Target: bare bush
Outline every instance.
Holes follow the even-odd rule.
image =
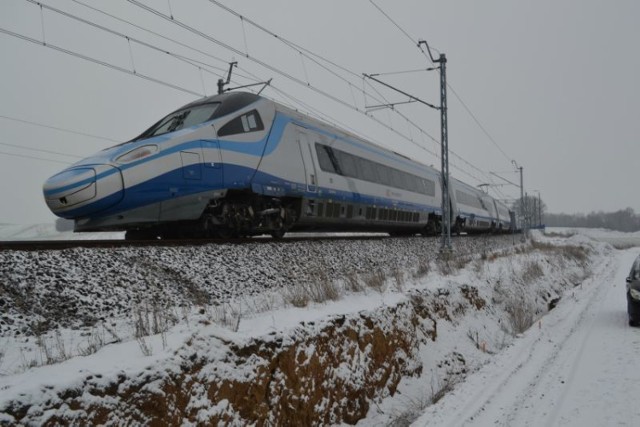
[[[162,307],[154,302],[150,303],[146,302],[133,307],[133,319],[134,337],[138,338],[146,336],[164,333],[177,321],[175,317],[167,307]]]
[[[212,321],[219,323],[231,329],[232,331],[237,332],[239,329],[240,322],[242,317],[242,309],[238,306],[233,306],[229,304],[221,304],[221,305],[214,307]]]
[[[295,285],[288,288],[284,291],[284,300],[295,307],[301,308],[305,307],[309,304],[310,300],[308,294],[302,285]]]
[[[402,402],[399,408],[392,410],[392,421],[389,423],[395,427],[407,427],[413,424],[416,420],[432,402],[432,397],[426,389],[422,389],[417,397],[405,396],[402,397]]]
[[[399,292],[402,292],[404,287],[404,283],[405,277],[404,273],[400,267],[396,266],[392,271],[392,274],[395,281],[396,287]]]
[[[345,278],[344,276],[345,289],[349,291],[356,292],[362,292],[365,288],[357,272],[353,271],[349,271],[351,272],[346,273]]]
[[[151,347],[149,343],[147,343],[143,336],[137,337],[137,339],[139,346],[141,351],[144,356],[148,356],[152,355],[153,352]]]
[[[418,264],[416,272],[415,271],[414,277],[419,278],[421,278],[427,276],[430,271],[430,263],[427,259],[423,258],[419,258]]]
[[[525,265],[522,272],[522,279],[524,283],[529,284],[533,283],[538,279],[544,276],[544,271],[539,262],[538,261],[528,260]]]
[[[514,335],[522,333],[528,329],[534,322],[535,318],[535,308],[524,298],[520,298],[513,296],[505,301],[505,309],[508,315],[508,319],[511,327],[511,333]]]
[[[326,273],[322,272],[313,277],[309,282],[297,284],[288,288],[284,293],[284,300],[292,305],[296,307],[306,307],[311,301],[319,303],[338,300],[341,296],[339,287],[330,279]]]
[[[369,288],[373,289],[378,292],[382,293],[384,291],[384,287],[386,279],[386,276],[383,270],[378,270],[365,277],[365,283]]]
[[[458,381],[455,377],[451,375],[447,375],[443,380],[441,380],[435,376],[432,377],[431,392],[431,404],[434,404],[441,400],[447,393],[451,392],[454,388]]]
[[[589,254],[588,250],[582,247],[578,246],[563,246],[562,249],[562,254],[566,257],[574,260],[581,263],[585,263],[589,258]]]
[[[479,334],[477,330],[468,329],[467,333],[467,337],[470,339],[477,349],[481,349],[481,346],[479,338]]]
[[[544,234],[545,236],[550,237],[568,238],[573,236],[576,234],[572,232],[563,233],[557,232],[553,232],[545,231]]]
[[[446,276],[451,275],[454,271],[454,267],[452,262],[450,259],[446,259],[442,258],[443,259],[438,259],[436,263],[438,270],[439,271],[441,275]]]
[[[104,332],[101,332],[98,327],[94,327],[88,335],[87,342],[83,344],[78,346],[78,354],[82,356],[88,356],[95,353],[104,346],[105,341],[104,336]]]

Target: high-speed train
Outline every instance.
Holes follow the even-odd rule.
[[[195,101],[167,115],[135,139],[109,148],[78,162],[47,180],[43,188],[45,201],[54,214],[74,221],[75,232],[125,230],[127,239],[248,236],[262,234],[280,237],[290,230],[345,231],[380,231],[392,234],[430,234],[440,231],[442,193],[439,171],[261,96],[242,92],[230,92]],[[512,214],[506,206],[483,192],[458,180],[451,179],[450,192],[453,231],[476,232],[510,230],[514,224]]]

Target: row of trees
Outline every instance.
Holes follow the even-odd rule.
[[[604,228],[627,232],[631,232],[640,230],[640,215],[637,215],[632,208],[628,208],[610,213],[600,211],[587,214],[546,214],[544,218],[546,226],[559,227],[575,227]]]
[[[519,218],[523,218],[526,223],[527,228],[539,226],[545,224],[547,206],[540,197],[525,195],[524,199],[518,199],[513,202],[511,208]]]
[[[519,218],[524,218],[528,228],[543,225],[551,227],[572,227],[603,228],[627,232],[640,231],[640,215],[635,213],[631,207],[613,212],[605,212],[601,211],[584,214],[580,213],[574,214],[561,214],[547,213],[547,207],[540,197],[526,195],[523,199],[517,199],[512,203],[511,208],[515,211]]]

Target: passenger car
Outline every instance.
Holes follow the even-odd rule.
[[[629,275],[626,280],[629,323],[630,326],[640,326],[640,256],[638,256],[634,262]]]

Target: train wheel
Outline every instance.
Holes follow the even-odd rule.
[[[283,238],[286,233],[286,231],[284,228],[280,228],[280,229],[272,231],[270,234],[274,239],[279,239]]]

